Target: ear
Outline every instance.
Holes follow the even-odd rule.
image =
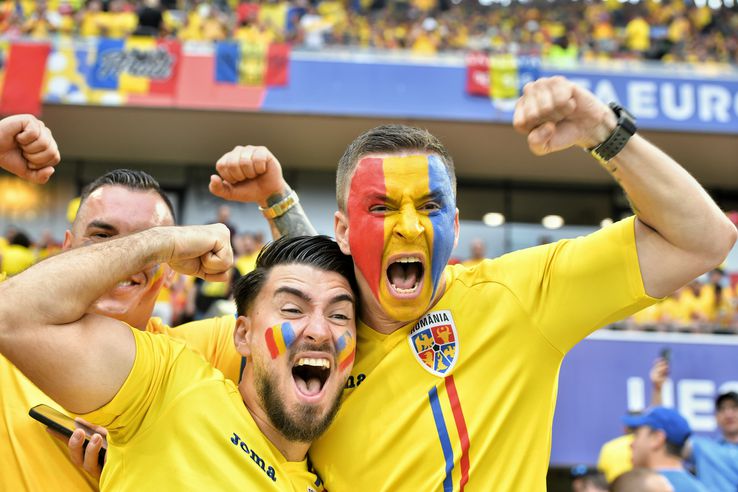
[[[347,255],[351,255],[349,243],[349,230],[348,219],[345,213],[339,210],[340,211],[335,212],[334,219],[334,228],[336,240],[342,252]]]
[[[239,316],[236,321],[236,326],[234,330],[234,342],[237,352],[246,358],[250,357],[253,331],[250,318],[247,316]]]
[[[653,430],[650,435],[652,444],[654,448],[658,449],[666,446],[666,435],[664,431],[660,430]]]
[[[72,242],[73,236],[70,230],[66,230],[64,239],[62,247],[63,250],[67,250],[71,248],[72,246]]]
[[[460,230],[459,217],[459,211],[457,207],[455,211],[454,224],[454,247],[455,249],[458,244]]]

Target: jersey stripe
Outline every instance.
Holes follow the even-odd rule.
[[[469,455],[470,441],[465,420],[453,377],[453,375],[450,375],[445,378],[445,383],[456,425],[461,443],[462,451],[460,462],[461,469],[460,492],[463,492],[466,484],[469,478],[469,470],[470,464]]]
[[[429,392],[429,400],[435,422],[436,428],[441,445],[445,461],[445,467],[446,475],[443,482],[443,488],[444,492],[453,492],[452,472],[454,465],[454,459],[453,452],[437,393],[437,389],[434,385]]]

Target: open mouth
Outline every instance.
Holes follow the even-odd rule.
[[[399,295],[412,295],[418,292],[423,279],[424,267],[422,260],[416,256],[403,256],[392,261],[386,271],[387,278],[392,290]]]
[[[296,362],[292,368],[292,373],[295,384],[298,390],[303,396],[310,397],[316,397],[320,395],[331,373],[332,364],[329,358],[317,358],[301,357]]]

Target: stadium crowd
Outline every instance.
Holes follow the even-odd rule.
[[[407,50],[420,54],[474,50],[532,55],[563,64],[576,60],[642,59],[692,63],[707,62],[735,65],[738,61],[738,17],[734,0],[717,1],[647,0],[635,3],[614,0],[575,2],[567,0],[529,1],[524,2],[461,0],[408,0],[388,2],[384,0],[257,0],[248,2],[232,0],[106,0],[4,0],[0,14],[0,30],[6,37],[27,36],[42,38],[57,35],[124,37],[131,34],[175,37],[185,41],[218,41],[233,39],[255,42],[286,42],[309,49],[320,49],[330,46],[347,46],[385,50]]]

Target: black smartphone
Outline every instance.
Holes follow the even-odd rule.
[[[671,349],[667,347],[665,347],[661,349],[660,354],[660,358],[664,359],[668,364],[671,364]]]
[[[68,438],[72,436],[74,430],[79,428],[85,431],[86,437],[82,448],[85,449],[95,431],[92,429],[76,421],[70,417],[45,404],[41,404],[33,407],[29,410],[29,416]],[[103,445],[100,450],[98,457],[98,462],[101,467],[104,466],[105,460],[106,449]]]

